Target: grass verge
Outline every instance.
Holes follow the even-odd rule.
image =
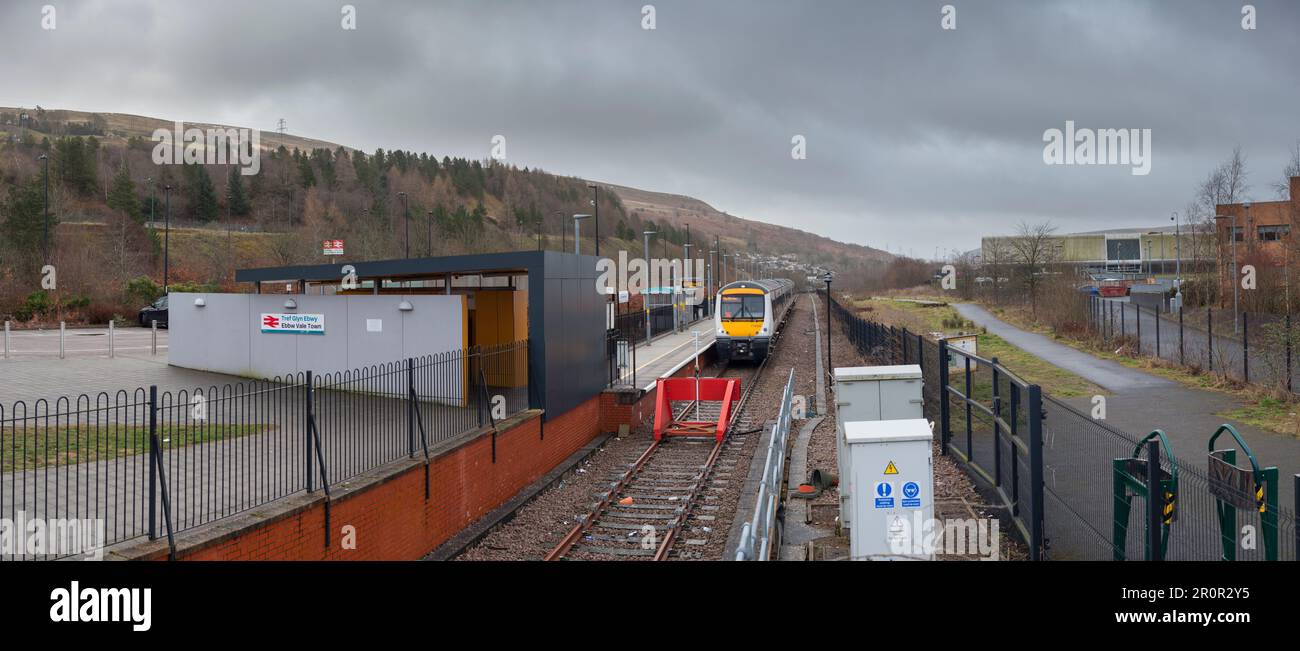
[[[922,333],[943,332],[949,334],[979,332],[977,347],[979,356],[986,358],[997,357],[999,362],[1027,381],[1042,386],[1049,394],[1062,398],[1108,394],[1103,388],[1071,372],[1051,364],[1016,347],[998,336],[981,331],[975,324],[965,319],[951,306],[929,306],[917,303],[881,298],[855,300],[855,305],[864,312],[863,316],[887,325],[906,327],[909,331]]]
[[[0,472],[28,471],[45,468],[110,460],[147,453],[149,448],[149,431],[147,426],[107,424],[99,427],[90,426],[72,427],[0,427]],[[198,425],[192,423],[184,428],[173,425],[159,424],[158,433],[164,450],[248,436],[272,430],[273,426],[266,424],[246,424]]]

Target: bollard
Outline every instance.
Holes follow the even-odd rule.
[[[60,360],[65,358],[65,348],[66,326],[65,321],[60,321],[59,355]]]
[[[108,334],[109,338],[109,358],[115,358],[115,332],[114,321],[110,319],[109,326],[109,330]]]
[[[151,355],[156,356],[157,352],[157,323],[156,319],[151,320],[152,339],[152,350]]]

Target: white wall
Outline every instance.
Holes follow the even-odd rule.
[[[309,370],[319,374],[341,371],[463,349],[467,341],[465,301],[463,295],[355,295],[333,296],[203,293],[171,293],[169,303],[168,361],[171,365],[246,377],[263,378]],[[325,335],[274,333],[261,333],[261,313],[324,314]],[[380,319],[383,331],[368,332],[366,319]],[[404,313],[397,308],[402,299],[410,302],[415,309]],[[292,298],[299,305],[295,310],[284,309],[285,300]],[[206,306],[197,307],[194,300],[202,298]]]

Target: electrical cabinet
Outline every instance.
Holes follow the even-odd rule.
[[[886,365],[888,366],[846,367],[834,369],[835,382],[833,388],[836,408],[838,473],[839,479],[841,524],[846,527],[851,526],[853,516],[852,497],[855,491],[850,455],[845,442],[845,422],[884,420],[914,419],[923,417],[923,388],[922,371],[920,365]]]
[[[845,441],[852,461],[853,483],[858,487],[852,502],[854,524],[850,536],[850,558],[857,560],[933,560],[933,550],[929,537],[934,530],[934,480],[932,450],[933,433],[926,419],[849,421],[845,426]]]

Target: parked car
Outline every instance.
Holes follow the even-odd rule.
[[[151,321],[156,320],[159,327],[167,328],[168,324],[168,296],[163,296],[150,305],[143,308],[139,311],[138,321],[140,326],[147,328],[151,326]]]

